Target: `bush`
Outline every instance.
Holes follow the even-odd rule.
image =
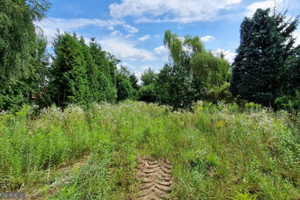
[[[154,84],[149,84],[151,85],[143,86],[138,92],[138,100],[146,102],[156,102],[157,98],[157,97]]]

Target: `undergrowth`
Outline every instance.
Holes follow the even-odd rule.
[[[47,185],[51,185],[57,178],[55,173],[58,168],[72,162],[86,154],[91,154],[84,166],[79,169],[75,169],[68,181],[50,195],[45,192],[43,199],[127,199],[133,196],[136,189],[136,181],[134,175],[137,165],[137,157],[144,155],[159,159],[168,158],[174,164],[173,173],[175,182],[171,196],[176,199],[300,199],[300,148],[299,117],[291,118],[288,113],[282,111],[275,113],[269,110],[253,105],[247,105],[245,111],[241,112],[237,105],[218,105],[198,103],[193,112],[173,112],[170,107],[128,101],[116,105],[106,104],[94,104],[87,112],[75,105],[71,105],[62,112],[59,108],[53,107],[44,110],[36,117],[32,117],[32,107],[25,106],[15,114],[4,113],[0,114],[0,191],[26,191],[30,193],[36,190],[47,190]]]

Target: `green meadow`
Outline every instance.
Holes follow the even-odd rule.
[[[243,111],[236,105],[215,104],[199,102],[193,107],[194,112],[182,111],[173,112],[171,107],[132,101],[127,101],[117,104],[94,104],[87,111],[76,105],[69,105],[63,112],[55,107],[44,109],[37,116],[31,106],[24,106],[16,114],[0,113],[0,187],[7,191],[26,191],[27,199],[134,199],[138,184],[135,175],[138,165],[137,159],[142,156],[146,156],[156,159],[168,159],[173,165],[172,174],[174,181],[170,195],[174,199],[300,199],[300,170],[299,117],[295,117],[284,111],[276,112],[262,108],[255,104],[248,104]],[[82,164],[78,167],[72,164],[83,158]],[[67,166],[72,166],[67,170],[60,170]]]

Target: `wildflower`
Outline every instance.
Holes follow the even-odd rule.
[[[202,111],[203,110],[203,106],[198,106],[197,109],[198,111]]]
[[[218,128],[222,126],[224,123],[224,121],[218,121],[216,125]]]

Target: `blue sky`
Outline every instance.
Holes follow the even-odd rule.
[[[164,63],[168,62],[168,51],[163,45],[163,38],[165,30],[169,29],[181,37],[188,35],[194,36],[198,35],[204,43],[206,48],[212,51],[217,52],[223,51],[226,55],[225,58],[231,62],[234,58],[236,50],[239,44],[239,31],[241,22],[245,16],[251,16],[257,8],[276,7],[278,11],[283,11],[289,8],[289,15],[293,17],[300,13],[300,4],[299,0],[231,0],[49,0],[52,4],[47,19],[39,23],[50,43],[58,28],[61,32],[74,32],[86,38],[87,43],[90,37],[95,37],[103,49],[110,52],[123,62],[119,64],[127,66],[130,71],[135,73],[138,77],[149,67],[157,71],[163,67]],[[297,38],[297,43],[300,44],[300,34],[299,27],[295,34]]]

